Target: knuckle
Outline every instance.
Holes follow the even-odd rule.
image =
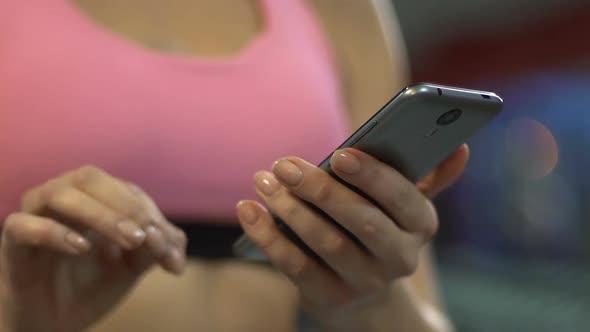
[[[374,235],[377,233],[378,225],[378,221],[384,217],[383,213],[375,207],[367,210],[359,216],[359,221],[354,224],[359,225],[360,231],[368,235]]]
[[[55,192],[60,190],[67,186],[66,182],[61,178],[56,178],[47,181],[41,185],[32,188],[24,193],[21,198],[21,210],[28,212],[39,212],[35,211],[41,208],[48,203],[52,196],[54,196]]]
[[[117,228],[119,223],[125,220],[125,217],[115,213],[111,213],[110,211],[101,209],[90,212],[86,218],[88,223],[98,230],[100,230],[112,235],[112,232],[118,232]]]
[[[89,186],[87,185],[94,183],[98,179],[105,173],[101,169],[93,165],[84,165],[78,169],[75,173],[74,178],[74,182],[78,185],[82,187]]]
[[[132,194],[141,198],[142,199],[149,199],[149,195],[138,185],[132,182],[127,181],[123,181],[123,182],[127,187],[131,193]]]
[[[71,188],[65,185],[62,185],[56,182],[54,183],[50,183],[44,187],[42,193],[45,198],[45,200],[50,207],[68,207],[77,205],[77,201],[74,195],[72,195]]]
[[[89,165],[84,165],[78,168],[77,173],[85,175],[94,175],[98,174],[102,172],[102,170],[98,167],[97,166],[88,164]]]
[[[261,229],[259,233],[255,236],[254,240],[260,248],[261,249],[266,252],[270,251],[273,247],[276,242],[279,238],[279,234],[278,231],[273,231],[267,228],[263,228],[265,229]]]
[[[39,194],[40,188],[39,186],[27,190],[21,197],[20,204],[22,210],[27,210],[34,205]]]
[[[298,203],[294,201],[289,203],[284,206],[283,211],[284,219],[292,221],[292,220],[296,220],[300,214],[301,209]]]
[[[333,187],[329,181],[323,181],[316,185],[315,184],[315,188],[311,196],[312,201],[316,202],[314,203],[320,204],[325,203],[330,201],[333,195]]]
[[[153,221],[155,221],[145,207],[139,202],[132,202],[128,207],[129,212],[125,214],[127,217],[138,222],[143,225],[149,224]]]
[[[406,252],[400,251],[398,255],[395,256],[395,261],[391,263],[393,267],[393,273],[394,277],[404,277],[412,275],[417,269],[418,263],[418,255],[413,252]]]
[[[146,200],[143,199],[143,196],[139,196],[132,193],[132,196],[127,199],[125,199],[125,203],[120,207],[120,211],[125,217],[136,221],[145,226],[154,222],[164,221],[164,220],[151,211],[149,204]]]
[[[411,202],[414,197],[415,192],[414,191],[410,184],[405,183],[398,186],[398,190],[394,190],[389,203],[391,207],[401,212],[405,211],[411,206]]]
[[[145,195],[145,192],[141,187],[134,183],[126,181],[124,181],[124,182],[132,193],[138,195]]]
[[[300,281],[304,279],[309,269],[310,262],[308,258],[303,255],[290,255],[286,260],[284,264],[284,270],[291,279],[295,281]]]
[[[318,253],[323,256],[330,257],[338,256],[339,255],[343,255],[346,251],[348,246],[347,241],[343,236],[334,234],[329,235],[324,237],[320,244],[318,248]]]

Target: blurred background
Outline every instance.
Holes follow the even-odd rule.
[[[460,182],[436,201],[441,217],[441,232],[437,239],[439,272],[448,310],[460,331],[590,331],[590,177],[587,172],[590,164],[590,0],[517,0],[505,1],[483,0],[394,0],[409,50],[414,82],[426,81],[495,91],[505,99],[505,110],[495,123],[480,133],[470,142],[472,157],[465,175]]]

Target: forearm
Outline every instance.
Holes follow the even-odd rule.
[[[10,326],[9,322],[7,318],[8,314],[6,309],[8,309],[11,307],[6,307],[6,301],[4,301],[4,294],[0,294],[0,332],[13,332],[13,329],[10,328]],[[3,286],[1,285],[0,285],[1,288]]]

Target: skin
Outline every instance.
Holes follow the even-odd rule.
[[[329,330],[390,330],[435,331],[449,328],[437,309],[437,297],[425,245],[437,226],[436,215],[428,198],[449,185],[461,174],[469,152],[464,146],[417,186],[406,181],[394,170],[355,150],[337,151],[332,164],[337,168],[356,157],[361,165],[357,173],[338,172],[339,176],[369,193],[384,209],[378,209],[326,176],[314,166],[296,157],[288,157],[277,162],[270,171],[256,174],[257,191],[266,207],[247,201],[239,203],[238,215],[246,232],[268,255],[279,272],[238,262],[204,262],[196,259],[184,266],[183,250],[186,239],[163,216],[147,195],[135,186],[93,167],[83,167],[34,188],[23,197],[23,207],[8,218],[3,230],[0,251],[0,299],[2,303],[2,322],[12,330],[76,331],[98,321],[91,329],[95,331],[133,330],[218,331],[291,331],[299,302]],[[171,1],[164,9],[150,2],[112,1],[93,2],[79,0],[80,9],[115,32],[146,47],[159,51],[219,56],[237,52],[263,28],[256,1]],[[405,57],[398,33],[384,34],[384,26],[393,22],[390,17],[377,17],[375,9],[386,5],[387,1],[350,1],[319,0],[307,2],[318,15],[335,49],[352,130],[357,127],[406,83]],[[309,260],[277,233],[269,219],[268,210],[275,211],[327,260],[328,266],[322,267]],[[333,214],[336,220],[355,233],[368,244],[369,252],[361,252],[300,203],[307,199]],[[126,237],[116,228],[126,218],[142,230]],[[265,179],[279,188],[275,194],[264,195]],[[284,177],[291,175],[301,174],[301,183],[292,186]],[[74,247],[64,240],[75,235],[83,236],[84,240],[76,239]],[[162,22],[156,30],[149,20],[155,16]],[[29,319],[32,312],[48,314],[33,321]],[[375,181],[370,172],[382,173],[383,181]],[[248,214],[256,216],[256,224],[246,222]],[[166,272],[179,273],[184,268],[184,275],[175,277]],[[290,165],[298,166],[300,172],[287,170]],[[75,296],[91,291],[97,296]],[[358,274],[360,267],[371,273]],[[378,234],[389,234],[388,242]],[[44,278],[22,278],[40,275]],[[150,226],[160,230],[157,235]]]
[[[387,321],[400,305],[394,303],[404,296],[407,300],[405,305],[416,310],[403,318],[414,317],[408,325],[417,331],[429,328],[420,319],[419,304],[408,295],[412,287],[402,279],[412,275],[417,269],[420,251],[435,233],[438,223],[434,207],[418,188],[393,169],[360,151],[352,149],[335,151],[330,163],[337,176],[361,190],[376,201],[377,206],[348,189],[317,167],[297,157],[289,157],[275,162],[271,172],[261,171],[255,175],[256,191],[263,203],[290,226],[325,262],[325,267],[307,256],[278,231],[268,210],[254,201],[241,201],[238,205],[238,217],[247,234],[264,252],[271,262],[298,287],[304,307],[328,330],[386,330],[400,322],[400,317]],[[320,215],[304,203],[311,203],[330,216],[358,238],[369,250],[363,251]],[[440,169],[450,164],[454,166],[464,152],[459,149]],[[365,318],[363,311],[374,312]],[[373,326],[375,321],[389,322]]]
[[[95,167],[85,166],[33,188],[23,196],[20,211],[12,213],[5,219],[0,246],[0,259],[2,291],[0,295],[3,321],[8,331],[77,331],[88,326],[105,314],[121,299],[145,271],[156,262],[169,272],[179,274],[184,268],[186,238],[182,232],[167,221],[150,198],[136,186],[114,177]],[[28,319],[30,313],[35,313],[35,319]]]

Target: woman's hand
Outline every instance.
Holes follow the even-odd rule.
[[[144,271],[157,262],[171,273],[180,273],[184,267],[186,238],[183,232],[167,221],[150,198],[136,186],[114,177],[95,167],[88,166],[67,173],[30,190],[23,196],[21,210],[7,217],[3,226],[0,247],[0,317],[3,327],[12,332],[25,331],[79,331],[94,323],[113,308],[132,287]]]
[[[423,181],[417,185],[408,181],[397,171],[362,152],[352,149],[337,151],[331,159],[331,167],[339,177],[358,188],[376,202],[377,206],[349,189],[315,166],[295,157],[281,159],[274,164],[272,172],[260,172],[255,175],[256,192],[268,208],[279,217],[315,252],[325,261],[326,265],[319,264],[305,254],[278,231],[268,211],[255,201],[243,201],[238,204],[238,216],[247,235],[262,249],[274,266],[286,274],[299,288],[305,308],[325,326],[334,326],[345,317],[349,322],[352,318],[350,308],[354,308],[359,315],[377,302],[390,307],[392,303],[398,305],[401,298],[412,299],[407,290],[399,289],[405,284],[393,282],[412,274],[417,267],[419,252],[436,232],[438,223],[435,209],[427,197],[450,185],[463,171],[468,155],[467,147],[463,146],[444,162]],[[363,250],[302,201],[308,202],[318,207],[357,237],[368,250]],[[395,318],[396,310],[392,308],[387,318]],[[348,317],[341,316],[344,311]]]

